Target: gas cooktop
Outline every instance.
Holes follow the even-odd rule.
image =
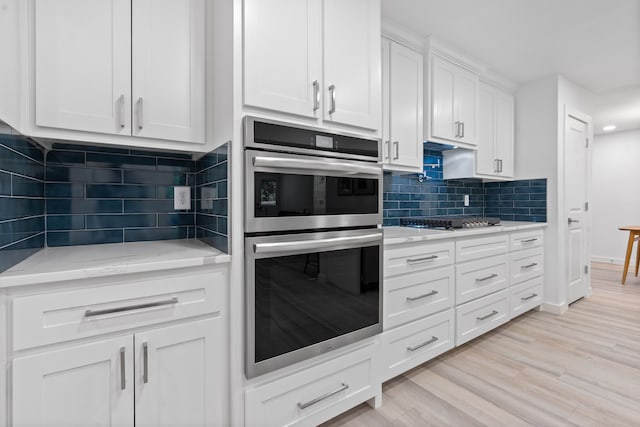
[[[465,228],[476,228],[500,225],[500,218],[490,217],[449,216],[451,217],[443,216],[439,217],[427,217],[405,218],[401,219],[400,225],[405,227],[422,228],[435,228],[451,230]]]

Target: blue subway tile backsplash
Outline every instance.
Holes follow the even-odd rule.
[[[197,238],[224,252],[228,252],[229,243],[228,236],[228,142],[215,151],[205,156],[196,162],[196,195],[195,199],[197,204],[195,209],[196,215],[196,232]]]

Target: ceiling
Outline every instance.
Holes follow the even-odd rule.
[[[479,60],[492,71],[518,84],[534,80],[558,73],[599,96],[594,121],[596,125],[631,114],[624,107],[640,102],[640,0],[382,0],[383,19],[404,28],[420,36],[434,35],[454,49]],[[626,126],[640,127],[640,110],[635,109],[636,120],[627,118],[619,130]]]

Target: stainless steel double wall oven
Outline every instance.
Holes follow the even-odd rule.
[[[250,117],[245,117],[245,212],[246,376],[251,378],[368,337],[381,332],[382,237],[382,171],[379,163],[379,141]]]

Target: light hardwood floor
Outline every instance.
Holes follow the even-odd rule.
[[[630,272],[625,286],[620,284],[622,268],[614,265],[594,263],[592,267],[592,296],[575,302],[563,316],[532,311],[485,335],[384,384],[382,407],[375,410],[364,404],[328,422],[325,426],[373,427],[378,426],[602,426],[640,426],[640,279]]]

